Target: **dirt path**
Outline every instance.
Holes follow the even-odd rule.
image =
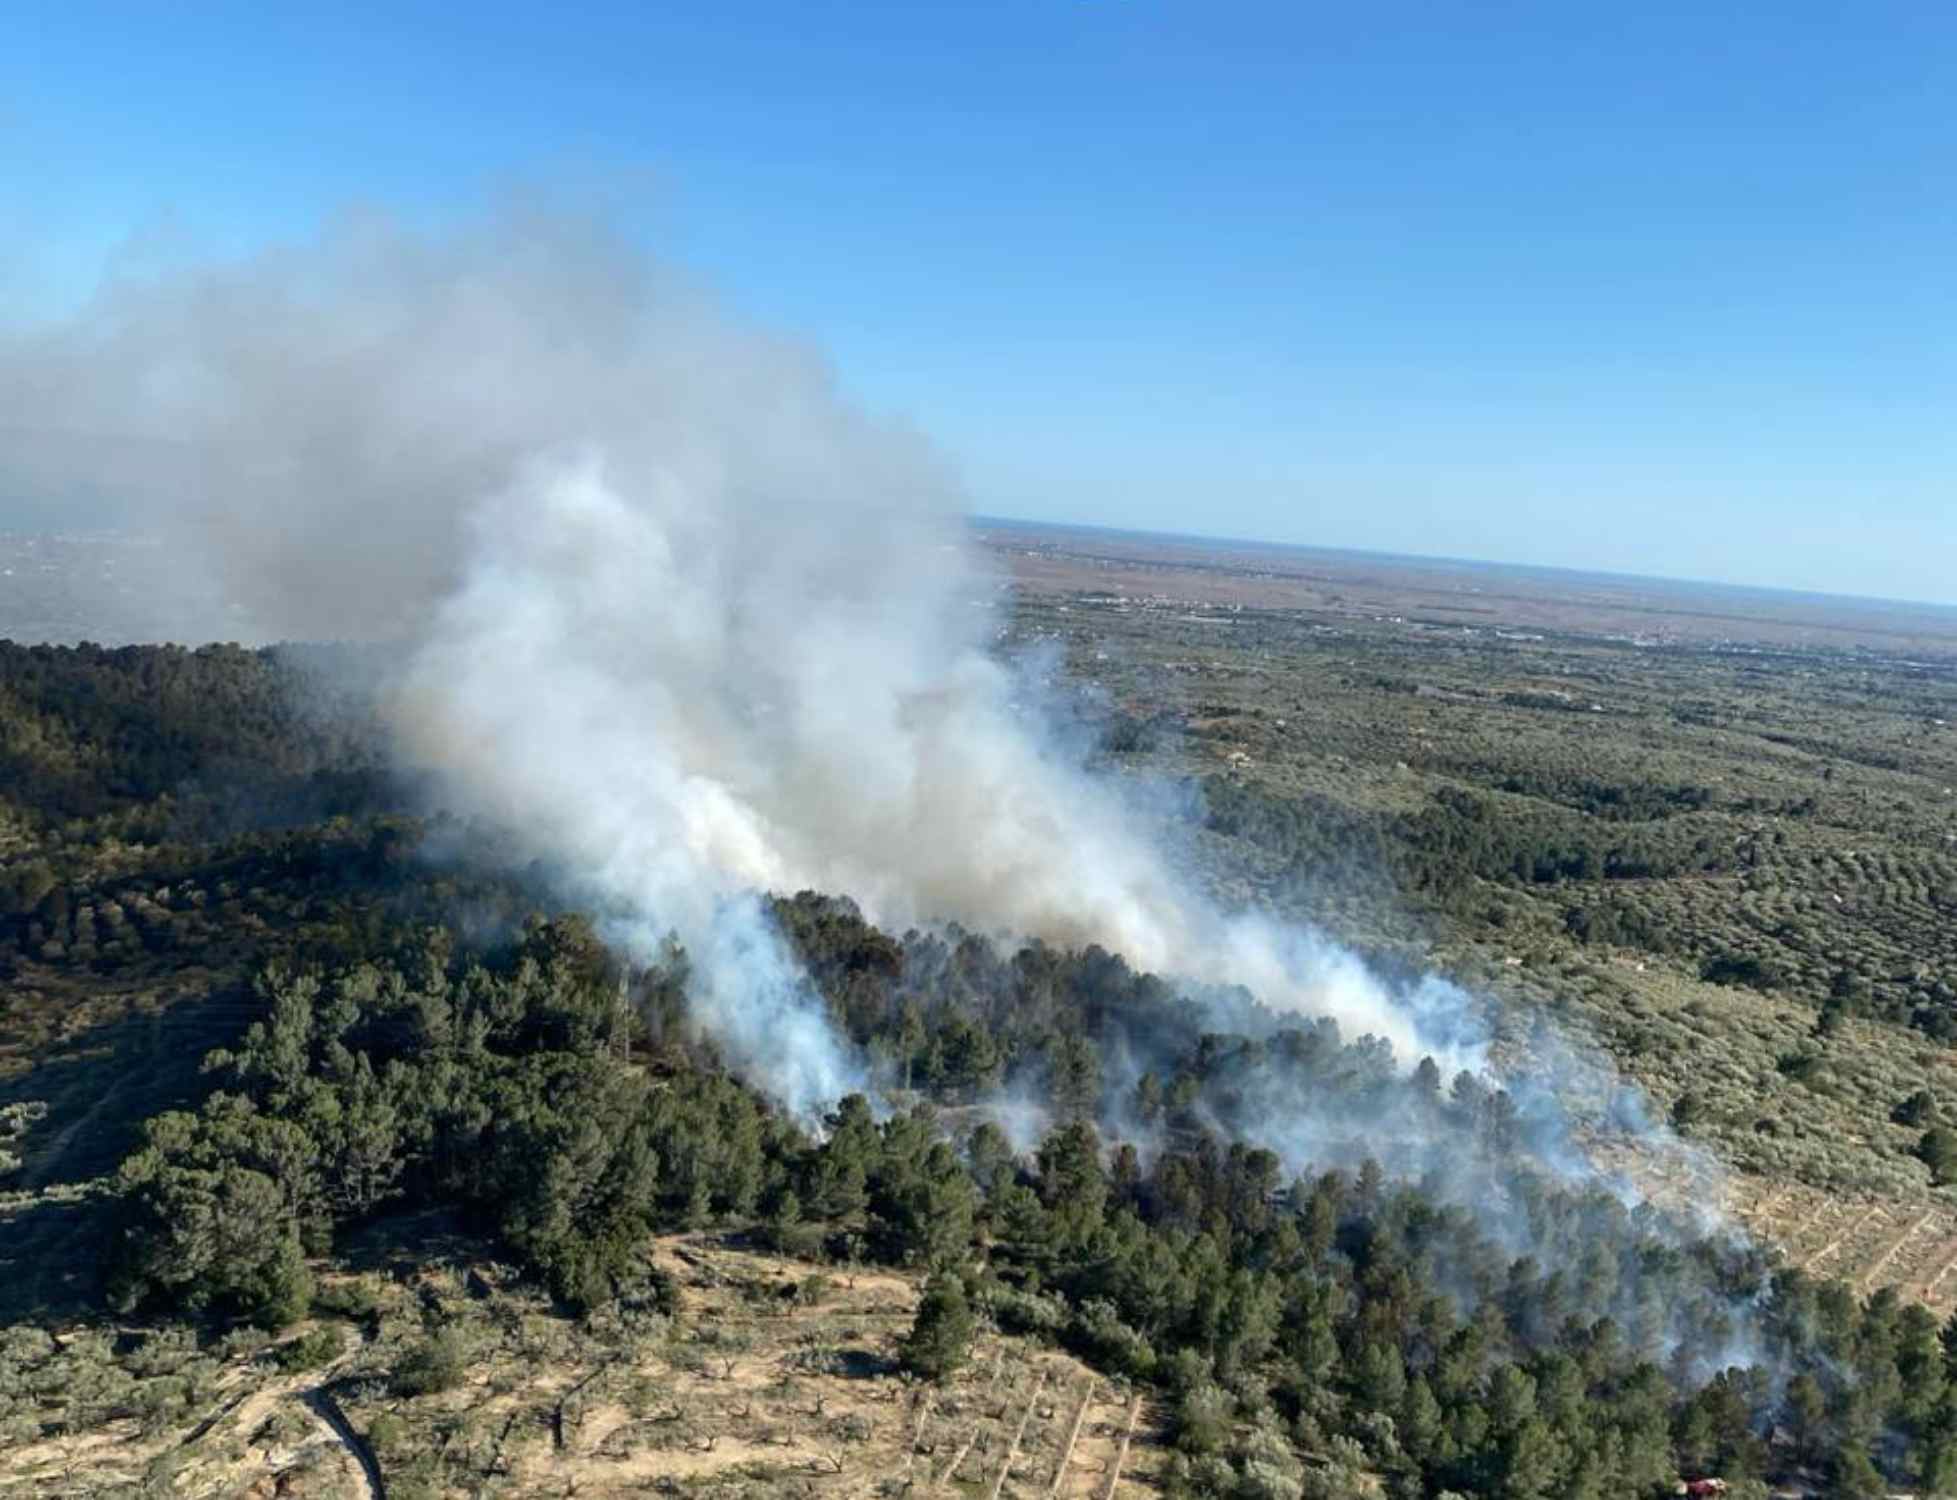
[[[332,1435],[351,1456],[363,1477],[365,1493],[369,1500],[386,1500],[385,1482],[378,1463],[368,1445],[352,1428],[327,1384],[323,1382],[299,1392],[301,1402],[312,1417]]]
[[[1930,1225],[1935,1217],[1935,1210],[1927,1211],[1889,1245],[1882,1254],[1867,1269],[1859,1280],[1857,1289],[1859,1294],[1866,1295],[1877,1279],[1908,1243],[1912,1239]]]
[[[1091,1406],[1095,1398],[1097,1382],[1091,1375],[1084,1383],[1078,1407],[1066,1440],[1056,1464],[1048,1495],[1058,1497],[1061,1492]]]
[[[943,1486],[948,1482],[972,1450],[985,1426],[985,1421],[982,1414],[974,1423],[964,1443],[955,1449],[953,1457],[932,1482],[934,1486]],[[980,1406],[996,1390],[1001,1376],[1004,1372],[1004,1347],[995,1352],[990,1376],[979,1399]]]
[[[1820,1265],[1840,1250],[1845,1241],[1857,1235],[1878,1217],[1886,1219],[1886,1215],[1880,1206],[1872,1206],[1850,1225],[1842,1229],[1800,1267],[1812,1276]]]
[[[1128,1418],[1123,1430],[1119,1446],[1103,1492],[1103,1500],[1114,1500],[1143,1405],[1139,1391],[1131,1391],[1129,1397],[1130,1405]]]
[[[1001,1460],[1000,1466],[987,1500],[998,1500],[1006,1483],[1026,1432],[1039,1406],[1039,1401],[1051,1370],[1043,1365],[1028,1401],[1027,1407]]]
[[[222,1425],[231,1439],[247,1439],[286,1402],[296,1402],[337,1453],[346,1479],[368,1500],[385,1500],[385,1483],[377,1462],[365,1443],[353,1429],[329,1391],[331,1383],[354,1361],[349,1352],[319,1370],[280,1377],[230,1394],[219,1407],[174,1445],[181,1449],[194,1448]]]

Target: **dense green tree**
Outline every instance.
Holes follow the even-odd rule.
[[[236,1314],[276,1328],[304,1316],[313,1286],[287,1199],[274,1178],[236,1163],[199,1166],[194,1148],[183,1150],[197,1127],[187,1116],[165,1116],[153,1123],[145,1147],[123,1165],[118,1182],[129,1212],[111,1272],[111,1292],[119,1307],[129,1311],[154,1298],[168,1298],[191,1310]]]
[[[1928,1090],[1917,1090],[1899,1102],[1891,1112],[1891,1118],[1894,1123],[1912,1128],[1922,1127],[1932,1120],[1935,1110],[1935,1099]]]
[[[963,1366],[969,1357],[975,1322],[961,1277],[943,1272],[933,1275],[925,1287],[912,1326],[903,1343],[903,1360],[906,1368],[927,1379],[942,1380]]]
[[[1843,1446],[1835,1455],[1830,1465],[1825,1493],[1828,1500],[1884,1500],[1888,1492],[1888,1487],[1870,1457],[1866,1447],[1859,1443],[1851,1443]]]
[[[1946,1185],[1957,1180],[1957,1132],[1945,1126],[1932,1126],[1921,1135],[1915,1148],[1915,1153],[1930,1169],[1933,1181],[1940,1185]]]

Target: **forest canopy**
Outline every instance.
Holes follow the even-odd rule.
[[[190,1052],[128,1089],[92,1132],[112,1144],[91,1242],[107,1265],[100,1306],[114,1318],[285,1327],[315,1311],[337,1246],[390,1216],[440,1211],[497,1246],[573,1315],[671,1304],[677,1293],[644,1252],[649,1235],[706,1230],[805,1261],[891,1265],[928,1278],[927,1308],[903,1355],[921,1378],[953,1371],[973,1321],[1052,1344],[1161,1395],[1188,1494],[1285,1494],[1369,1475],[1399,1496],[1659,1494],[1680,1477],[1716,1472],[1738,1483],[1812,1475],[1843,1496],[1957,1486],[1957,1329],[1895,1294],[1802,1275],[1747,1240],[1635,1204],[1611,1178],[1569,1168],[1532,1102],[1473,1072],[1457,1075],[1234,993],[1199,993],[1099,949],[1006,944],[954,927],[887,933],[846,900],[813,891],[775,897],[767,909],[859,1066],[863,1086],[815,1119],[792,1120],[740,1081],[687,1017],[685,951],[636,964],[606,946],[587,917],[554,912],[542,872],[454,860],[469,830],[429,824],[354,736],[291,709],[296,656],[222,649],[0,649],[6,845],[0,864],[0,958],[16,981],[9,1037],[53,1035],[61,1006],[128,985],[175,985]],[[1514,787],[1552,809],[1520,819],[1465,791],[1387,816],[1217,777],[1205,784],[1203,832],[1270,852],[1300,881],[1338,875],[1446,910],[1481,911],[1488,887],[1640,890],[1673,872],[1715,873],[1749,856],[1691,831],[1718,795],[1687,780],[1626,791],[1576,775]],[[1636,901],[1572,903],[1566,929],[1580,943],[1656,941]],[[1896,1120],[1939,1174],[1953,1159],[1931,1094],[1898,1096]],[[1704,957],[1714,982],[1769,990],[1786,977],[1752,954]],[[1690,1094],[1672,1112],[1689,1127],[1705,1106]],[[1132,735],[1109,753],[1145,753],[1150,736]],[[1871,1003],[1844,982],[1840,1008]]]

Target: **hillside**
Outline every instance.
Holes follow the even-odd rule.
[[[1016,637],[1064,648],[1103,769],[1200,791],[1158,811],[1161,832],[1221,899],[1321,923],[1405,994],[1431,964],[1469,988],[1502,1076],[1444,1075],[1325,1023],[1131,968],[1120,956],[941,929],[883,932],[845,899],[777,892],[766,911],[874,1094],[795,1120],[746,1087],[687,1016],[688,955],[627,964],[492,834],[445,819],[368,754],[358,700],[303,713],[306,659],[279,653],[1,649],[0,1094],[12,1180],[0,1207],[0,1478],[23,1494],[905,1493],[1334,1496],[1660,1496],[1691,1474],[1856,1497],[1957,1483],[1957,1234],[1948,1107],[1944,741],[1927,731],[1950,686],[1920,673],[1901,697],[1868,661],[1819,657],[1806,677],[1756,679],[1726,654],[1619,655],[1586,640],[1489,646],[1271,617],[1233,635],[1151,609],[1028,597]],[[971,1306],[972,1355],[943,1386],[905,1372],[906,1338],[925,1286]],[[1816,901],[1815,860],[1852,835],[1859,873]],[[1624,722],[1565,705],[1576,673]]]
[[[1803,636],[1760,645],[1752,618],[1675,620],[1641,600],[1643,637],[1579,600],[1559,619],[1511,622],[1494,573],[1306,563],[1240,558],[1213,578],[1184,556],[1169,573],[1104,581],[1106,538],[1052,532],[1026,561],[1012,532],[997,539],[1022,581],[1015,642],[1062,649],[1071,675],[1097,684],[1119,716],[1110,761],[1145,774],[1185,775],[1202,789],[1204,815],[1190,855],[1224,898],[1296,914],[1387,962],[1437,968],[1503,1003],[1508,1046],[1526,1054],[1531,1019],[1545,1014],[1602,1053],[1727,1170],[1710,1189],[1798,1263],[1950,1308],[1957,1208],[1921,1150],[1957,1087],[1957,745],[1957,661],[1932,640],[1908,656],[1880,636],[1853,636],[1870,614],[1856,602],[1801,601]],[[1252,605],[1229,593],[1255,563],[1260,594]],[[1550,585],[1531,578],[1525,597],[1555,602]]]
[[[380,1224],[345,1252],[348,1266],[325,1283],[316,1315],[272,1339],[240,1334],[205,1352],[160,1333],[112,1349],[97,1333],[64,1333],[61,1349],[21,1329],[9,1336],[8,1363],[65,1382],[53,1435],[12,1450],[0,1475],[0,1494],[338,1497],[479,1495],[1038,1494],[1108,1500],[1151,1492],[1165,1460],[1150,1394],[1036,1342],[992,1332],[975,1339],[969,1363],[942,1385],[921,1384],[899,1370],[897,1348],[916,1311],[919,1277],[825,1266],[732,1247],[713,1235],[664,1236],[649,1247],[652,1263],[670,1279],[673,1308],[586,1322],[567,1318],[480,1245],[418,1225]],[[454,1362],[427,1368],[431,1348]],[[444,1387],[411,1395],[416,1379]]]

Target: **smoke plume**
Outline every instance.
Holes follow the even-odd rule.
[[[493,821],[570,878],[624,946],[647,957],[674,931],[693,955],[695,1013],[756,1081],[804,1113],[860,1082],[754,895],[809,887],[852,895],[875,921],[898,926],[942,920],[1067,944],[1102,943],[1143,968],[1250,988],[1267,1002],[1384,1038],[1408,1063],[1432,1042],[1458,1063],[1457,1011],[1424,1020],[1329,942],[1208,907],[1135,828],[1118,799],[1016,705],[1012,672],[988,653],[991,587],[965,548],[956,476],[917,434],[854,408],[809,352],[741,325],[692,284],[596,222],[513,210],[459,230],[423,235],[377,219],[349,221],[308,245],[109,285],[73,320],[11,335],[0,349],[0,407],[12,415],[0,480],[7,493],[112,499],[128,523],[167,538],[170,573],[207,579],[232,639],[385,639],[407,647],[387,713],[406,761],[440,772],[462,811]]]

